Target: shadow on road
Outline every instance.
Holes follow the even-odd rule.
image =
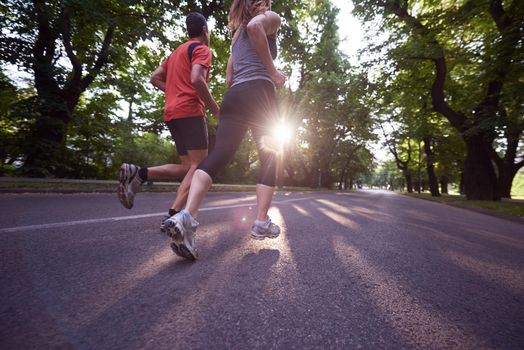
[[[524,289],[522,269],[523,244],[512,238],[504,242],[505,235],[497,233],[463,230],[459,221],[452,221],[442,229],[438,229],[446,219],[425,210],[425,218],[418,218],[416,213],[403,214],[402,206],[395,206],[395,198],[386,198],[393,201],[386,207],[393,208],[387,213],[383,213],[383,203],[368,203],[367,210],[377,214],[371,215],[362,212],[358,201],[344,202],[333,200],[316,200],[314,212],[332,220],[331,228],[321,227],[332,247],[326,245],[322,251],[337,256],[342,270],[351,272],[347,278],[361,284],[362,290],[368,291],[368,299],[382,319],[395,330],[398,339],[405,344],[421,346],[441,341],[435,335],[449,340],[449,347],[457,340],[461,346],[497,347],[523,344],[524,327],[520,322],[522,297]]]

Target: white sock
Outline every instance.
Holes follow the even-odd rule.
[[[260,226],[266,228],[269,226],[269,218],[265,221],[255,220],[255,225]]]

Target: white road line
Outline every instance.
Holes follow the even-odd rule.
[[[65,222],[34,225],[13,227],[0,229],[0,233],[11,233],[30,230],[55,228],[89,224],[94,224],[108,222],[137,219],[153,217],[165,215],[165,211],[160,213],[156,213],[126,216],[103,218]],[[200,212],[234,208],[243,207],[256,206],[256,203],[243,204],[211,207],[199,209]],[[274,205],[283,204],[311,199],[314,197],[304,197],[306,198],[301,198],[278,201],[273,202]]]

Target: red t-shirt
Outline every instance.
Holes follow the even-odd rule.
[[[198,46],[193,50],[191,64],[189,60],[188,48],[191,44],[198,41],[194,39],[179,46],[161,65],[166,71],[166,83],[164,115],[164,121],[197,116],[205,116],[205,107],[204,103],[199,97],[195,89],[191,83],[191,73],[192,65],[199,64],[208,69],[206,80],[209,82],[209,70],[211,63],[211,50],[205,45]]]

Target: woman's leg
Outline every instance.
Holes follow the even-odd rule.
[[[221,115],[217,131],[215,146],[213,150],[206,159],[202,162],[194,173],[190,188],[186,209],[195,219],[198,214],[198,209],[202,201],[212,184],[212,180],[229,162],[233,157],[241,142],[247,130],[247,126],[243,123],[236,120],[225,115]]]
[[[258,210],[257,211],[257,217],[251,229],[251,235],[253,239],[261,240],[268,238],[277,238],[280,234],[280,228],[269,219],[268,212],[272,201],[276,179],[276,172],[277,154],[276,150],[267,147],[261,134],[253,130],[258,149],[259,157],[261,164],[259,176],[256,189]]]
[[[186,207],[185,209],[190,213],[193,218],[197,218],[199,206],[205,195],[209,190],[212,184],[212,179],[204,170],[197,169],[194,174],[191,183],[188,197]]]
[[[252,132],[256,142],[259,158],[261,164],[256,188],[258,209],[257,214],[257,220],[262,221],[266,221],[268,217],[267,213],[272,201],[276,181],[277,159],[278,154],[274,146],[269,146],[271,136],[265,135],[264,128],[253,128]]]
[[[268,217],[268,211],[270,207],[272,200],[274,192],[274,187],[261,184],[257,184],[256,188],[257,202],[258,209],[257,212],[257,220],[262,221],[266,221]]]

